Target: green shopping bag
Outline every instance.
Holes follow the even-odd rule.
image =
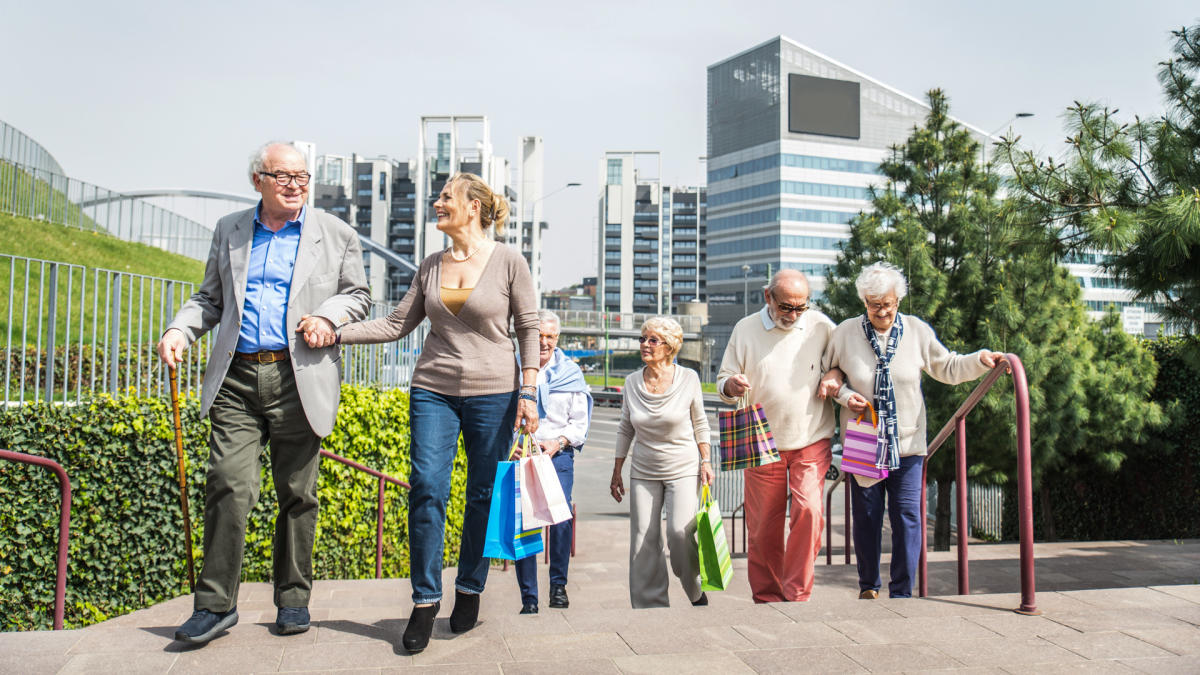
[[[727,542],[723,530],[723,521],[718,503],[711,498],[708,485],[704,485],[702,493],[700,510],[696,516],[701,584],[702,591],[720,591],[726,589],[732,578],[732,562]]]

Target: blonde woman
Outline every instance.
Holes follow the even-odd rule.
[[[530,434],[537,430],[538,421],[535,392],[539,361],[537,302],[527,265],[520,253],[495,241],[489,230],[502,232],[508,212],[507,202],[476,175],[461,172],[448,180],[434,205],[438,229],[448,235],[452,245],[423,259],[408,293],[389,317],[343,327],[338,337],[343,344],[391,342],[405,336],[428,317],[431,327],[412,376],[410,401],[411,463],[408,521],[413,607],[402,641],[411,654],[426,648],[440,607],[444,531],[453,463],[461,431],[468,460],[466,502],[451,630],[459,634],[475,627],[489,564],[482,556],[489,505],[498,460],[508,447],[514,429],[523,425]],[[510,318],[516,327],[522,365],[518,368],[508,330]]]
[[[671,568],[693,605],[707,605],[707,599],[700,587],[695,518],[697,512],[699,484],[711,484],[714,475],[710,462],[710,432],[698,374],[673,362],[682,345],[682,330],[678,323],[668,317],[653,317],[643,324],[639,341],[644,367],[626,377],[610,490],[617,503],[626,494],[621,471],[627,457],[632,455],[630,474],[630,554],[629,577],[631,603],[634,608],[669,607],[667,566],[664,558],[663,523],[664,510],[666,518],[666,546],[670,552]]]

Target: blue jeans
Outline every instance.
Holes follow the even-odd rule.
[[[550,526],[547,545],[550,559],[549,580],[552,585],[566,585],[570,558],[572,536],[574,528],[574,517],[570,520]],[[538,605],[537,554],[516,561],[515,565],[517,578],[521,591],[523,604]],[[567,502],[571,503],[573,486],[574,448],[567,447],[553,457],[552,461]]]
[[[482,557],[491,496],[497,464],[510,446],[519,392],[463,397],[440,394],[413,386],[410,396],[411,464],[408,523],[413,601],[417,604],[439,602],[442,595],[441,575],[443,564],[446,511],[458,438],[461,431],[468,462],[465,511],[462,530],[456,589],[465,593],[482,594],[488,573],[488,560]]]
[[[921,483],[925,456],[906,456],[900,458],[900,468],[891,471],[887,478],[867,488],[862,488],[853,477],[848,477],[851,484],[853,536],[860,590],[879,590],[881,586],[880,567],[882,530],[885,495],[892,532],[889,593],[891,598],[910,598],[922,547],[920,512]]]

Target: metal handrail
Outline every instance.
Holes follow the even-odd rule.
[[[411,485],[405,482],[359,463],[323,449],[319,452],[323,456],[370,475],[378,479],[377,535],[376,550],[376,579],[382,578],[382,548],[385,483],[389,483],[405,489],[411,489]]]
[[[919,596],[927,597],[927,504],[926,489],[929,460],[953,433],[956,437],[956,459],[958,552],[958,589],[960,595],[969,594],[969,567],[967,547],[967,508],[966,417],[983,398],[999,378],[1005,374],[1012,374],[1016,412],[1018,463],[1017,492],[1019,517],[1021,604],[1015,612],[1027,615],[1039,615],[1035,599],[1035,576],[1033,548],[1032,481],[1030,427],[1028,384],[1022,362],[1017,355],[1010,353],[1002,356],[994,368],[971,393],[928,446],[923,470],[921,486],[921,534],[922,542],[919,566]]]
[[[65,606],[65,598],[72,491],[68,475],[60,464],[47,458],[0,449],[0,458],[26,464],[41,466],[53,470],[57,475],[60,485],[60,517],[53,630],[63,630]]]

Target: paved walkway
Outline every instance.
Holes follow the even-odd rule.
[[[82,630],[0,634],[0,673],[344,672],[348,673],[449,672],[531,673],[866,672],[950,670],[983,673],[1024,672],[1200,672],[1200,542],[1108,542],[1036,545],[1040,617],[1025,617],[1010,611],[1019,604],[1016,545],[971,546],[973,595],[956,597],[953,553],[931,553],[930,599],[858,601],[853,567],[818,565],[816,593],[809,603],[753,605],[745,579],[745,559],[736,559],[733,588],[710,595],[710,607],[691,608],[674,582],[669,610],[629,610],[627,590],[627,521],[615,517],[581,521],[578,553],[570,575],[571,608],[518,617],[520,601],[512,571],[494,568],[482,604],[480,626],[461,636],[448,632],[449,601],[443,608],[428,650],[410,657],[399,644],[410,606],[407,580],[317,581],[312,602],[314,628],[303,635],[282,637],[271,634],[274,612],[267,584],[245,584],[239,600],[240,624],[204,648],[187,648],[172,641],[173,630],[191,613],[190,595]],[[541,566],[543,597],[548,584]],[[450,588],[453,569],[444,576]]]

